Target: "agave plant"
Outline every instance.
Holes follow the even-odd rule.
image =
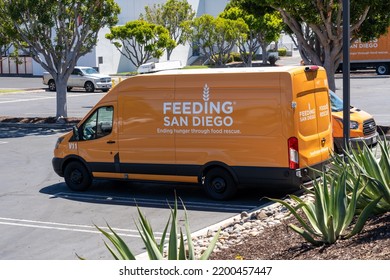
[[[359,211],[378,197],[382,197],[373,211],[376,213],[382,213],[390,211],[390,166],[389,145],[385,138],[383,141],[379,140],[378,145],[379,156],[378,157],[365,143],[362,148],[358,147],[358,149],[350,149],[344,152],[344,158],[337,155],[333,155],[334,168],[331,172],[335,174],[346,170],[347,174],[347,180],[353,185],[357,184],[357,180],[360,174],[359,188],[363,190],[359,199],[357,207]]]
[[[186,238],[185,238],[181,228],[178,228],[178,220],[177,215],[178,211],[177,200],[175,199],[174,207],[171,211],[170,216],[167,222],[160,241],[158,244],[151,225],[144,214],[141,211],[139,207],[137,207],[138,213],[138,221],[137,228],[146,248],[147,253],[150,260],[161,260],[165,259],[172,260],[195,260],[196,257],[191,235],[188,218],[187,211],[183,203],[184,213],[185,217],[184,221]],[[109,240],[116,250],[113,250],[105,241],[104,243],[106,247],[116,260],[137,260],[126,244],[114,230],[107,224],[109,231],[106,231],[95,225],[96,228]],[[218,239],[220,230],[218,231],[211,241],[208,247],[199,258],[199,260],[204,260],[208,259],[214,248]],[[169,239],[166,245],[167,233],[170,224]]]
[[[354,186],[350,198],[347,193],[347,186],[346,173],[345,171],[337,176],[331,176],[323,171],[322,176],[322,180],[314,182],[313,190],[308,191],[314,195],[314,201],[304,200],[294,195],[290,195],[293,201],[297,202],[297,206],[293,206],[289,203],[283,200],[275,199],[270,200],[278,202],[285,206],[296,218],[302,227],[299,227],[293,224],[288,224],[292,229],[303,237],[309,242],[317,246],[325,244],[331,244],[340,238],[348,238],[360,232],[380,197],[368,204],[359,215],[355,224],[351,230],[347,232],[352,222],[355,215],[356,205],[361,193],[359,189],[359,183]],[[301,215],[300,208],[307,219],[305,219]]]

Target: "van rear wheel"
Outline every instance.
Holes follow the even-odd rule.
[[[92,182],[92,178],[90,174],[86,168],[82,163],[77,161],[74,161],[70,163],[65,167],[64,175],[65,181],[68,186],[71,190],[78,191],[83,191],[87,190],[90,186]]]
[[[214,199],[219,200],[226,200],[231,198],[235,195],[237,191],[237,187],[235,182],[233,178],[230,173],[226,170],[218,167],[219,168],[214,168],[207,172],[205,176],[204,183],[204,187],[207,194]]]
[[[387,64],[379,64],[376,69],[377,74],[380,75],[385,75],[389,74],[389,65]]]

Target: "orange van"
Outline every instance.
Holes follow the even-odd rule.
[[[67,184],[72,190],[87,190],[94,178],[199,183],[212,198],[221,200],[231,198],[240,186],[249,185],[264,186],[272,184],[282,187],[296,187],[313,177],[309,167],[321,169],[329,159],[333,143],[330,104],[326,72],[321,66],[287,66],[270,68],[245,68],[173,70],[135,76],[121,82],[98,102],[95,106],[73,130],[59,138],[54,151],[53,166],[57,174],[64,177]]]
[[[362,147],[364,142],[369,146],[376,145],[378,136],[376,123],[373,117],[368,113],[355,107],[351,106],[350,111],[350,143],[353,148]],[[330,91],[330,95],[332,115],[333,130],[334,144],[334,148],[335,152],[340,153],[342,152],[343,148],[343,100],[332,91]]]

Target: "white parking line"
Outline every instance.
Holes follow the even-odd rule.
[[[100,232],[93,226],[86,225],[70,224],[51,222],[38,221],[22,219],[18,219],[10,218],[0,217],[0,224],[7,225],[33,228],[42,229],[59,230],[63,231],[82,232],[100,234]],[[133,237],[140,238],[137,230],[115,228],[111,228],[120,236]],[[101,229],[108,230],[108,228],[99,226]],[[154,234],[162,234],[158,232]]]
[[[7,144],[9,142],[4,141],[0,141],[0,145],[3,144]]]

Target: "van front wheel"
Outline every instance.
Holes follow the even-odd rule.
[[[64,175],[65,181],[68,186],[71,190],[78,191],[84,191],[88,189],[92,182],[92,178],[90,174],[86,168],[81,162],[76,161],[69,163],[65,168]]]
[[[217,167],[219,168],[214,168],[207,172],[205,176],[204,183],[204,187],[207,194],[214,199],[219,200],[226,200],[233,197],[237,193],[237,188],[236,184],[231,175],[227,170]]]

